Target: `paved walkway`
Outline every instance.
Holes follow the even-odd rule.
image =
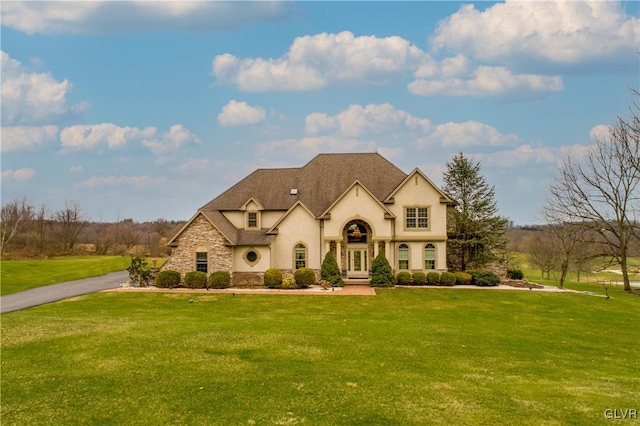
[[[123,282],[129,278],[128,271],[119,271],[110,273],[106,275],[61,283],[32,289],[17,293],[0,297],[0,313],[10,312],[85,294],[96,292],[109,289],[119,288]]]

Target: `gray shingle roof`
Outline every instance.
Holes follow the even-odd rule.
[[[304,204],[318,217],[358,179],[381,203],[408,176],[378,153],[353,153],[351,154],[320,154],[304,166],[299,168],[259,169],[254,172],[205,205],[201,210],[208,212],[240,209],[251,197],[263,205],[265,210],[288,210],[298,199]],[[298,195],[290,195],[290,189],[298,189]],[[218,217],[209,216],[218,226]]]

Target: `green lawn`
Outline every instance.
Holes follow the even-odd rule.
[[[50,424],[158,425],[173,424],[267,425],[271,424],[346,425],[564,425],[612,424],[604,415],[606,409],[640,409],[640,338],[640,297],[615,291],[611,300],[582,294],[424,288],[379,290],[376,297],[358,296],[131,293],[100,293],[2,315],[1,332],[2,345],[1,414],[3,425]]]
[[[102,275],[112,272],[126,269],[131,263],[131,257],[127,256],[70,256],[66,257],[55,257],[47,260],[19,261],[7,261],[3,260],[0,264],[1,280],[0,295],[7,295],[34,288],[67,281]]]

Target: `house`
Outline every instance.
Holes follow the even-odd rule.
[[[418,168],[407,174],[377,153],[351,153],[347,154],[319,154],[303,167],[290,168],[258,169],[202,207],[168,243],[173,253],[162,269],[178,270],[182,274],[195,270],[210,273],[216,270],[230,271],[235,286],[261,285],[264,272],[271,267],[290,273],[303,266],[319,271],[326,252],[333,251],[345,279],[368,279],[372,260],[382,251],[395,271],[446,271],[446,209],[453,201],[445,194]]]

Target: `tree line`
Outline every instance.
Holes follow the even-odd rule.
[[[76,254],[120,255],[136,254],[150,256],[166,256],[170,251],[166,243],[184,223],[160,218],[149,222],[138,223],[129,218],[110,223],[91,221],[80,204],[76,202],[66,201],[64,207],[56,211],[50,211],[45,204],[37,206],[25,198],[21,198],[3,204],[0,213],[0,254],[5,258],[32,258]]]

